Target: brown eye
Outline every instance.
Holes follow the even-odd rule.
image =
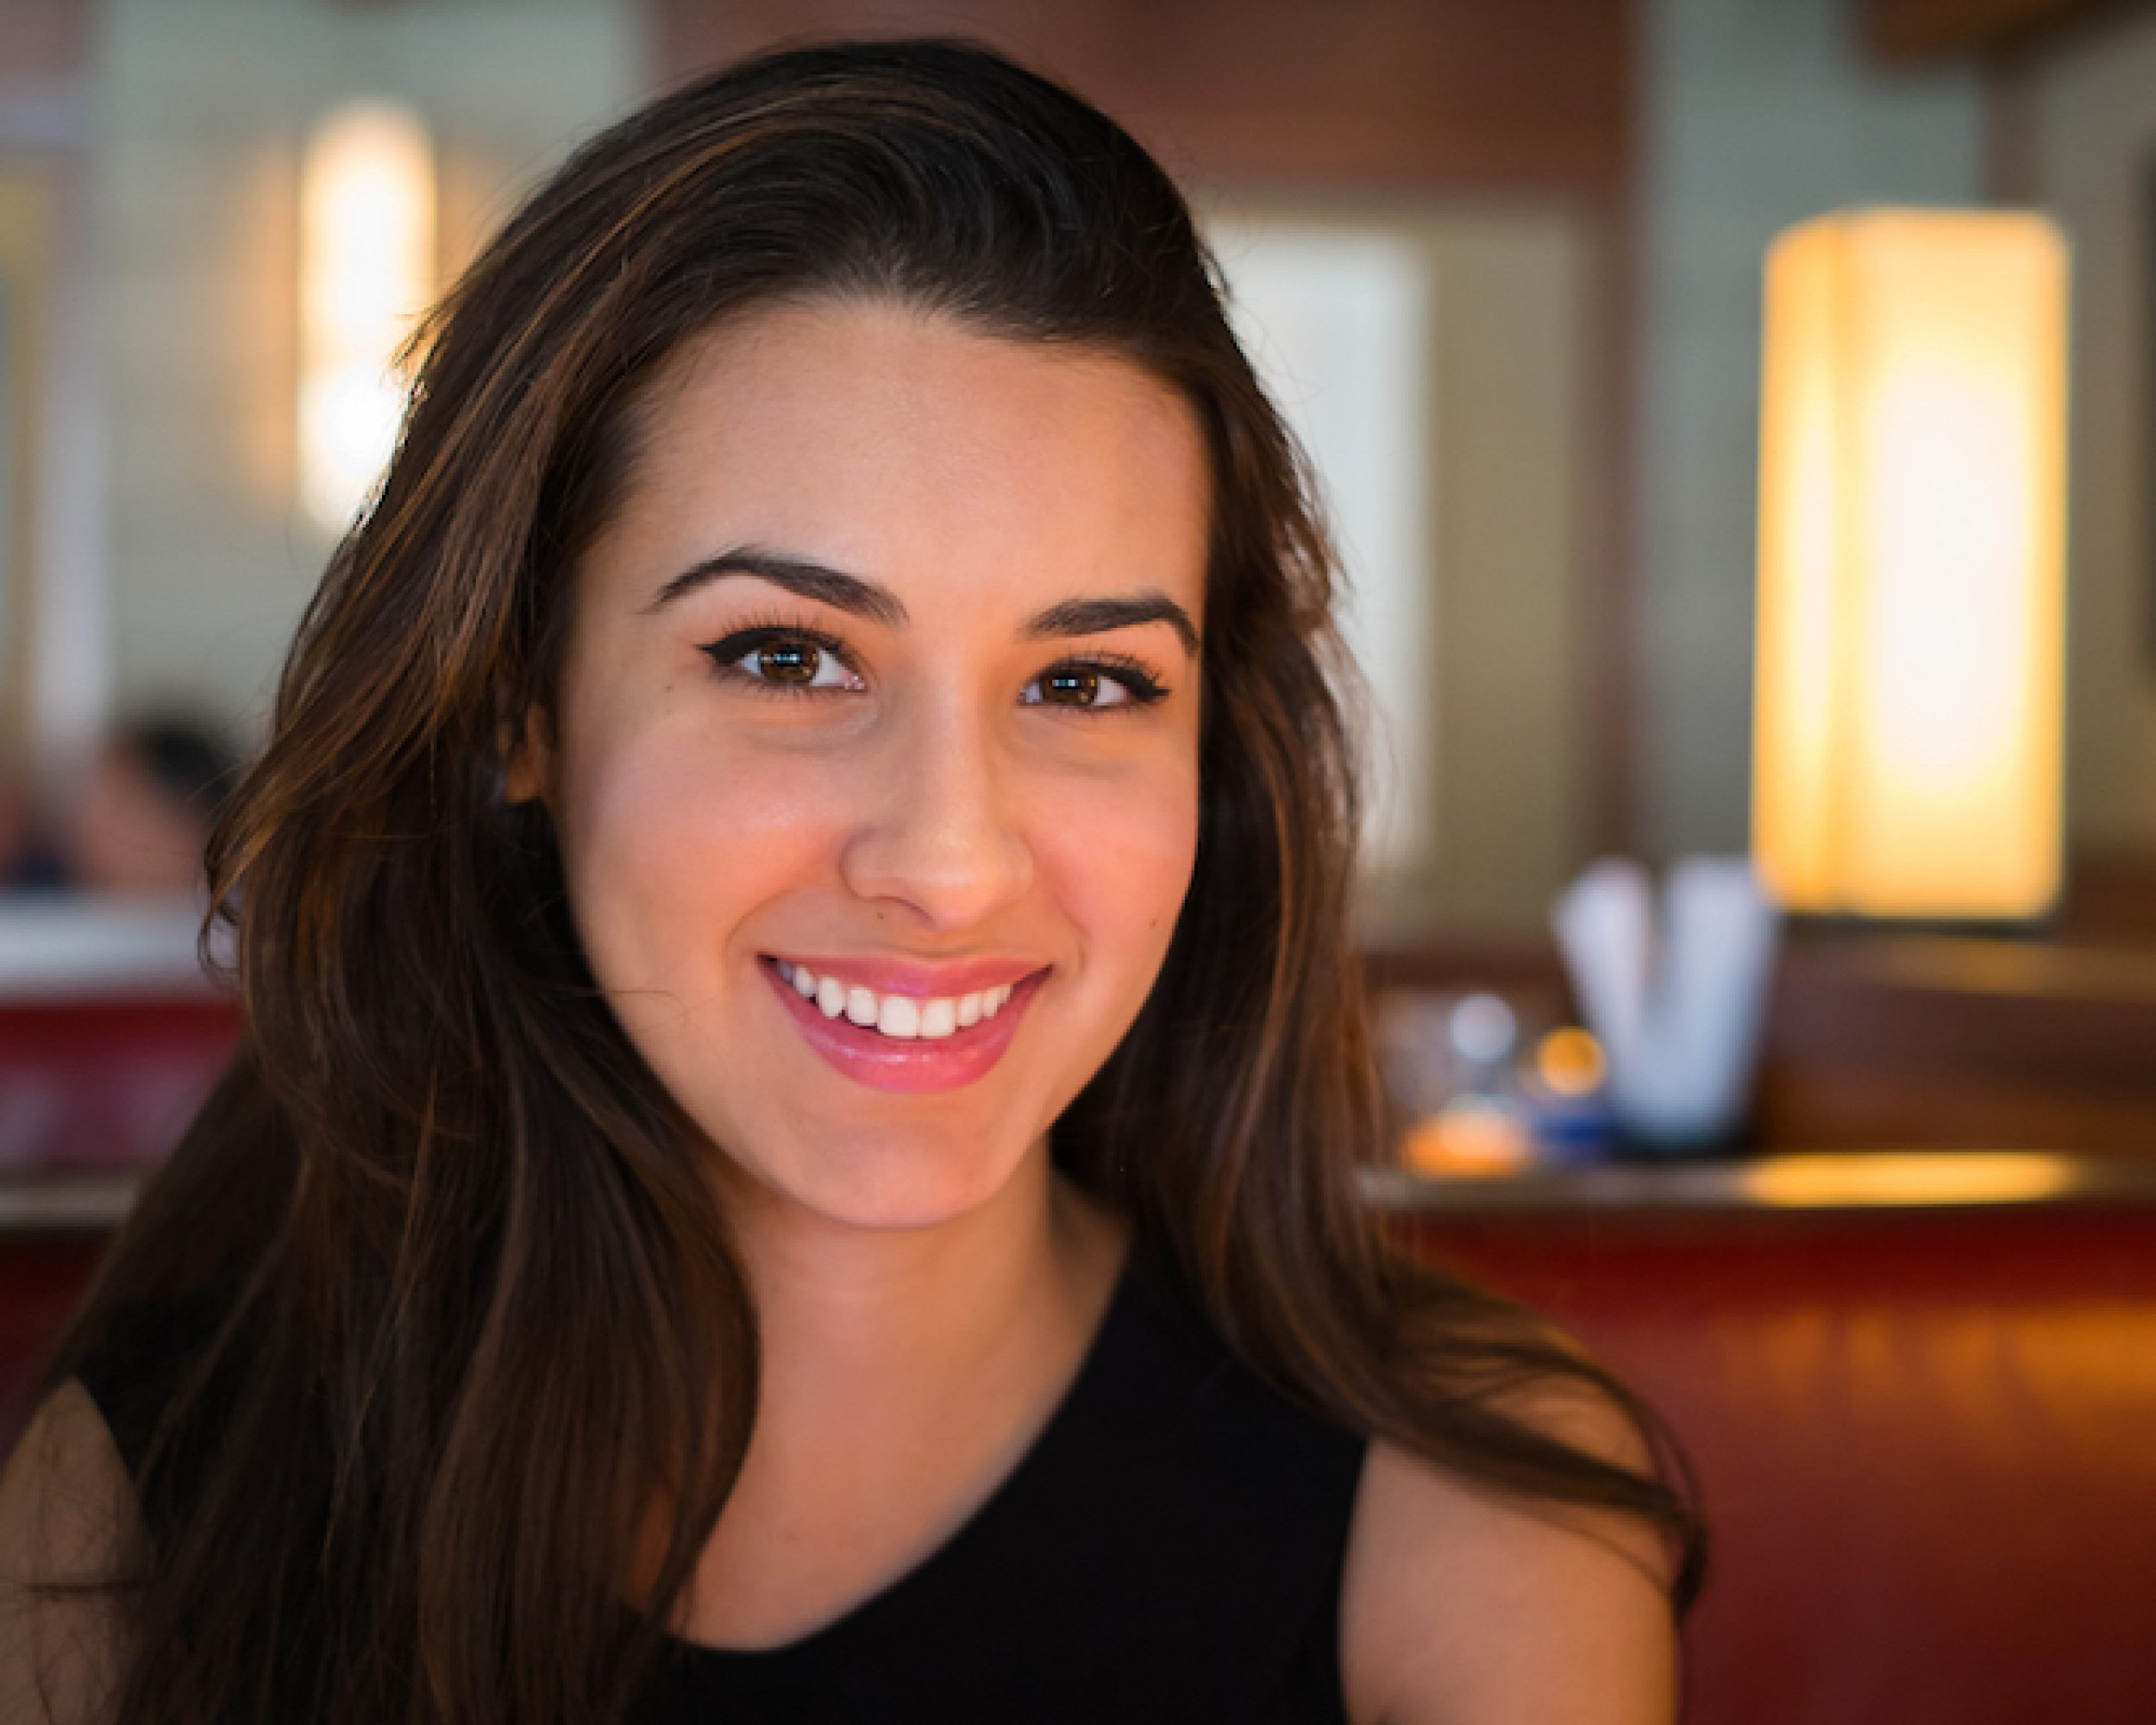
[[[701,648],[726,681],[760,694],[783,696],[832,694],[855,692],[865,687],[841,643],[814,630],[791,625],[774,624],[754,625]]]
[[[1044,690],[1056,692],[1048,696],[1052,704],[1084,707],[1096,705],[1101,680],[1097,673],[1088,668],[1075,667],[1046,673],[1041,680]]]
[[[808,642],[792,642],[762,648],[756,655],[759,666],[769,681],[793,686],[803,686],[812,683],[821,662],[821,649]]]
[[[1062,662],[1039,674],[1021,703],[1029,706],[1054,706],[1088,714],[1139,711],[1162,699],[1169,691],[1140,663],[1119,655],[1103,658]]]

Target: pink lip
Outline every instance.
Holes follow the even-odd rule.
[[[924,1093],[958,1088],[976,1081],[994,1066],[1010,1044],[1020,1020],[1047,973],[1039,969],[1015,983],[1011,995],[995,1016],[937,1039],[897,1039],[855,1025],[843,1014],[829,1019],[779,973],[775,959],[761,955],[756,962],[811,1047],[835,1069],[869,1088],[892,1092]],[[820,975],[813,961],[805,961],[812,973]]]

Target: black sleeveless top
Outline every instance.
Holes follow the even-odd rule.
[[[1345,1725],[1337,1635],[1343,1554],[1367,1440],[1292,1406],[1242,1368],[1149,1256],[1133,1251],[1076,1377],[1031,1446],[984,1503],[927,1559],[832,1623],[777,1649],[722,1650],[674,1639],[630,1716],[632,1725],[904,1725],[904,1722],[1192,1725]],[[147,1395],[171,1336],[142,1325],[81,1358],[78,1374],[103,1414],[132,1471],[147,1436]]]

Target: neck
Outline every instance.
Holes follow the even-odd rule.
[[[932,1227],[862,1228],[771,1206],[736,1213],[739,1244],[757,1302],[764,1357],[758,1426],[765,1436],[782,1433],[805,1454],[874,1427],[919,1430],[1009,1394],[1044,1356],[1051,1359],[1088,1333],[1122,1255],[1121,1226],[1051,1169],[1044,1136],[991,1201]]]
[[[688,1612],[703,1640],[768,1646],[802,1630],[933,1546],[1024,1452],[1069,1383],[1100,1324],[1129,1245],[1127,1226],[1051,1170],[1044,1137],[1000,1192],[976,1209],[934,1226],[867,1230],[764,1204],[730,1207],[736,1237],[757,1304],[764,1364],[749,1448],[722,1518],[703,1554]]]

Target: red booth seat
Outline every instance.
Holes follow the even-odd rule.
[[[0,1174],[146,1167],[168,1154],[227,1063],[241,1033],[241,1012],[235,997],[197,988],[185,992],[0,999]]]
[[[1622,1371],[1667,1414],[1696,1465],[1715,1543],[1706,1589],[1686,1630],[1687,1721],[1697,1725],[2136,1725],[2156,1720],[2156,1207],[2105,1210],[1421,1216],[1412,1225],[1420,1248],[1556,1315]]]

